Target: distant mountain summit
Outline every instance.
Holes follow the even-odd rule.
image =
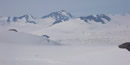
[[[22,21],[20,20],[24,19],[25,23],[31,23],[36,24],[35,20],[34,22],[34,17],[31,15],[22,15],[24,16],[14,17],[10,18],[12,17],[8,17],[7,22],[10,23],[11,21],[15,22]]]
[[[103,23],[102,24],[108,23],[106,22],[111,21],[111,18],[108,16],[104,14],[96,15],[91,15],[87,16],[77,17],[76,18],[71,15],[72,14],[64,10],[60,10],[62,11],[53,12],[47,15],[40,18],[35,18],[31,15],[27,15],[26,13],[26,15],[11,17],[0,17],[0,23],[9,23],[14,22],[12,23],[17,22],[28,23],[37,24],[38,24],[46,26],[46,25],[49,26],[63,22],[69,21],[70,19],[73,20],[79,18],[81,20],[82,20],[87,23],[91,23],[91,21]]]
[[[42,17],[43,19],[46,18],[50,18],[50,17],[56,20],[55,21],[53,24],[59,23],[63,21],[67,21],[73,17],[71,14],[64,10],[60,10],[62,11],[53,12],[47,15]]]
[[[97,16],[91,15],[84,17],[80,17],[80,19],[85,21],[86,22],[87,22],[92,20],[96,22],[101,22],[102,24],[106,24],[105,23],[104,19],[108,21],[112,20],[111,19],[110,17],[104,14],[100,14],[102,15],[95,15]]]

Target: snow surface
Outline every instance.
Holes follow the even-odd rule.
[[[1,29],[0,27],[1,32],[0,30],[0,43],[4,44],[8,43],[6,44],[10,43],[8,44],[14,44],[18,45],[16,44],[21,45],[59,45],[59,43],[51,40],[42,36],[40,36],[29,34],[22,32],[8,31],[7,29],[9,28],[5,28]]]
[[[36,35],[43,36],[41,35],[46,35],[50,36],[50,39],[62,43],[60,44],[75,45],[97,45],[101,44],[106,45],[118,45],[122,43],[127,42],[130,40],[130,23],[129,25],[130,18],[130,14],[128,14],[124,16],[120,15],[109,15],[109,16],[111,19],[111,21],[105,21],[106,24],[96,23],[98,22],[92,21],[88,21],[88,23],[87,23],[79,18],[73,19],[68,20],[70,21],[66,21],[53,25],[52,24],[54,23],[55,19],[51,18],[42,19],[35,19],[35,22],[38,24],[33,24],[22,22],[25,20],[18,22],[13,22],[9,24],[5,25],[6,26],[10,28],[8,29],[16,29],[20,32],[22,32]]]
[[[88,46],[90,47],[86,46],[50,46],[26,45],[15,45],[8,43],[6,44],[0,43],[0,65],[129,65],[130,63],[130,52],[129,52],[126,50],[120,49],[116,46]]]
[[[130,40],[130,25],[129,23],[130,19],[130,15],[123,16],[119,15],[111,16],[110,14],[111,21],[106,23],[107,24],[96,23],[98,22],[93,21],[89,21],[89,23],[83,22],[85,21],[78,19],[80,18],[76,19],[72,19],[68,21],[62,22],[58,24],[56,24],[52,26],[41,30],[41,28],[38,32],[38,30],[31,33],[34,34],[39,35],[46,34],[50,36],[50,39],[57,41],[63,44],[74,45],[95,45],[93,44],[97,45],[101,44],[110,45],[118,45],[125,42]]]
[[[49,26],[51,25],[53,20],[52,18],[44,20],[42,19],[37,19],[38,24],[33,24],[23,22],[25,21],[24,19],[19,21],[20,22],[13,23],[13,22],[9,24],[7,23],[1,23],[0,26],[0,65],[130,65],[130,54],[127,50],[118,48],[118,45],[122,43],[130,41],[130,25],[129,23],[130,19],[130,15],[120,16],[122,15],[117,15],[113,16],[111,15],[109,16],[113,19],[111,21],[106,23],[106,24],[97,23],[93,21],[89,21],[89,23],[83,22],[85,21],[78,19],[80,18],[74,19]],[[10,29],[15,29],[19,31],[17,32],[11,31],[7,31]],[[41,36],[43,35],[47,35],[50,37],[49,39]],[[6,17],[0,19],[3,21],[6,20]],[[45,23],[42,22],[46,21],[45,22]]]

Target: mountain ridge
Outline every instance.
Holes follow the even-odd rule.
[[[20,16],[8,17],[6,17],[8,18],[4,20],[4,23],[6,21],[8,23],[15,22],[24,21],[26,23],[31,23],[36,24],[39,22],[35,20],[38,19],[42,19],[40,20],[44,19],[42,20],[50,18],[54,19],[55,20],[51,22],[54,22],[50,24],[52,25],[57,24],[63,22],[70,21],[68,20],[79,18],[85,22],[87,23],[89,23],[87,22],[92,20],[96,22],[101,22],[102,24],[106,24],[105,23],[104,19],[108,21],[112,20],[111,19],[110,17],[104,14],[96,15],[97,16],[92,15],[84,16],[76,17],[76,18],[70,13],[64,10],[60,10],[62,11],[53,12],[47,15],[43,16],[40,18],[35,18],[31,15],[29,14],[28,16],[28,14]],[[0,21],[2,21],[1,19],[0,17]],[[25,20],[22,20],[23,19]]]
[[[67,21],[73,17],[71,14],[64,10],[60,10],[62,11],[53,12],[47,15],[42,17],[43,18],[47,18],[51,17],[55,19],[54,23],[53,24],[59,23],[63,21]]]

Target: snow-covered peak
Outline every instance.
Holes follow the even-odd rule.
[[[28,14],[22,16],[16,17],[17,16],[10,18],[12,17],[8,17],[8,20],[7,21],[9,22],[14,21],[12,22],[17,22],[21,21],[27,23],[31,23],[36,24],[34,20],[34,17],[31,15],[26,15]]]
[[[58,11],[58,13],[64,16],[67,16],[71,18],[72,16],[70,13],[65,10],[60,10],[62,11]]]
[[[84,22],[92,21],[92,20],[96,22],[102,22],[100,23],[105,24],[105,21],[111,21],[111,18],[108,16],[104,14],[100,14],[102,15],[91,15],[84,17],[80,17],[80,19],[86,21]]]
[[[24,16],[14,17],[13,16],[13,21],[17,21],[17,19],[23,19],[24,18],[28,21],[30,18],[32,21],[33,17],[32,15],[22,15]]]
[[[59,23],[63,21],[67,21],[73,17],[71,14],[64,10],[60,10],[62,11],[53,12],[47,15],[42,17],[43,18],[50,18],[50,17],[56,20],[54,22],[53,24]]]

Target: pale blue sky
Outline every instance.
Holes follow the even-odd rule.
[[[25,14],[33,14],[31,15],[40,17],[55,11],[64,10],[68,11],[69,12],[73,14],[71,15],[78,16],[86,16],[92,14],[102,14],[100,13],[109,14],[116,14],[121,13],[121,14],[130,12],[130,0],[0,0],[0,16],[17,16]]]

